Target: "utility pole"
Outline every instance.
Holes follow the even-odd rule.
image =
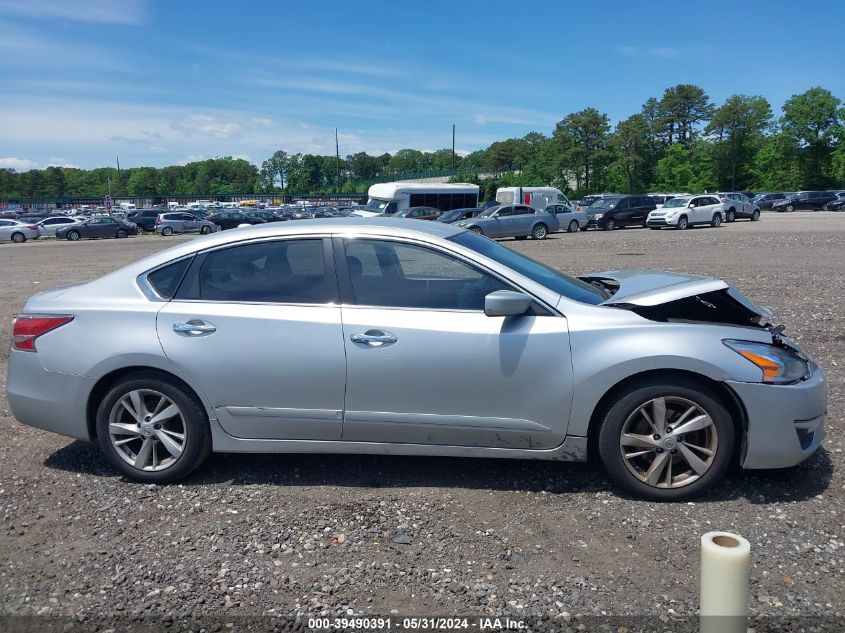
[[[452,156],[451,165],[453,171],[455,168],[455,124],[453,124],[452,127]]]
[[[340,193],[340,165],[339,150],[338,131],[337,127],[335,131],[336,143],[336,184],[337,192]]]

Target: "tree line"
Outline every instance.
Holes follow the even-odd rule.
[[[824,88],[814,87],[787,100],[778,117],[765,97],[737,94],[716,105],[699,85],[681,84],[667,88],[661,98],[650,97],[638,112],[612,126],[608,116],[592,107],[566,115],[549,135],[534,131],[520,138],[506,139],[464,156],[453,156],[449,148],[427,153],[413,148],[375,156],[362,152],[341,157],[276,151],[258,167],[244,160],[227,157],[161,168],[100,169],[86,170],[57,167],[21,172],[0,169],[0,198],[105,195],[110,186],[113,196],[130,195],[257,193],[362,193],[374,180],[384,180],[404,174],[455,169],[461,172],[452,180],[478,182],[489,198],[499,185],[556,186],[575,196],[602,191],[634,192],[661,191],[826,189],[845,186],[845,109],[840,99]]]

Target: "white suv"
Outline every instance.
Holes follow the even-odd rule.
[[[667,226],[682,230],[695,225],[709,225],[715,228],[719,226],[724,218],[724,206],[721,200],[714,195],[698,195],[687,197],[676,197],[666,202],[663,207],[650,212],[647,217],[646,224],[649,228],[656,229]]]

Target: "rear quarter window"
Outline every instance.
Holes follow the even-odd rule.
[[[192,259],[188,257],[158,269],[148,274],[147,279],[148,282],[159,296],[166,299],[170,299],[174,296],[183,277]]]

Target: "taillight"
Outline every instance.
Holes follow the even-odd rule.
[[[38,230],[38,227],[34,225],[28,225],[30,226],[25,227],[31,230]]]
[[[732,200],[728,198],[722,198],[721,201],[722,203],[726,203],[727,204],[732,202]]]
[[[161,219],[159,218],[157,218],[155,224],[157,226],[159,226],[161,223]]]
[[[21,315],[14,318],[13,331],[13,348],[22,351],[36,351],[34,339],[69,322],[75,318],[71,315],[59,315],[43,316]]]

